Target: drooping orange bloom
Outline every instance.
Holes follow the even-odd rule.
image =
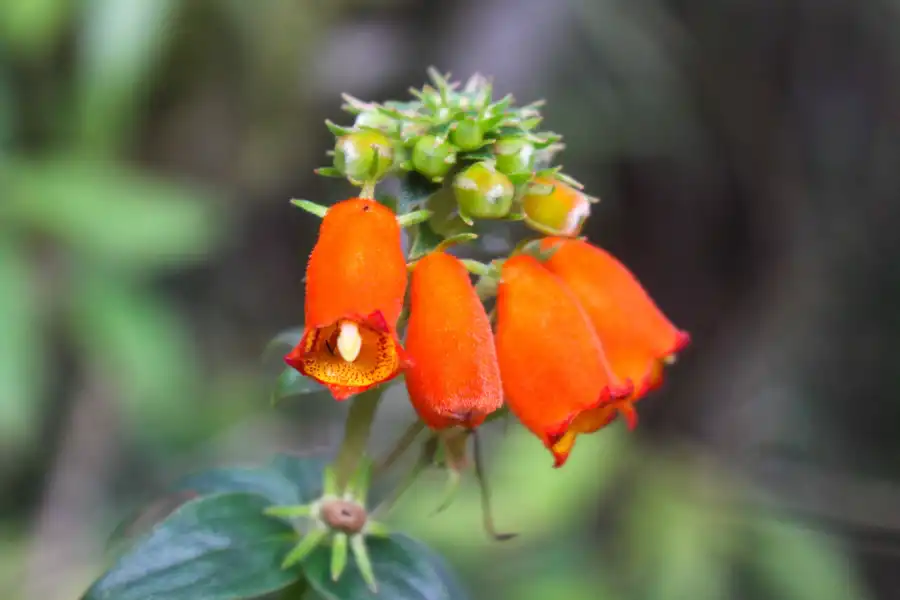
[[[543,240],[541,245],[544,250],[556,249],[544,265],[562,280],[575,296],[589,317],[600,339],[612,369],[621,378],[628,378],[635,383],[633,394],[614,403],[615,411],[609,406],[580,416],[573,423],[568,437],[560,441],[559,451],[564,452],[571,448],[576,433],[589,433],[601,428],[614,419],[618,411],[625,419],[631,429],[636,425],[637,417],[633,403],[661,384],[663,376],[663,366],[690,342],[690,336],[673,325],[652,300],[632,273],[620,262],[607,252],[582,240],[554,237]]]
[[[407,271],[401,243],[401,231],[393,211],[373,200],[354,198],[336,204],[329,208],[320,226],[319,235],[308,262],[306,274],[305,331],[299,343],[285,358],[286,363],[304,375],[324,384],[336,399],[342,400],[395,377],[407,361],[395,331],[402,307],[407,284]]]
[[[471,283],[467,270],[457,258],[443,252],[434,252],[418,261],[413,270],[410,293],[411,307],[406,336],[406,350],[413,364],[405,373],[406,383],[412,403],[422,420],[434,430],[454,426],[476,427],[502,405],[503,397],[499,366],[489,319]]]
[[[557,276],[544,267],[537,259],[527,255],[516,255],[507,260],[502,267],[496,303],[497,316],[496,345],[506,399],[510,409],[554,454],[556,467],[562,466],[568,453],[558,452],[556,446],[566,435],[573,422],[585,411],[603,407],[615,400],[630,395],[634,389],[631,382],[615,375],[610,368],[600,341],[587,316],[576,298]]]

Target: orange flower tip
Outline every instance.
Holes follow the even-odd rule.
[[[570,452],[559,452],[553,451],[554,461],[553,468],[557,469],[562,467],[566,462],[569,456]]]
[[[547,435],[547,440],[545,445],[551,452],[554,458],[553,468],[559,468],[563,466],[567,460],[572,448],[572,444],[560,445],[567,431],[568,426],[564,430]]]
[[[545,445],[549,448],[557,444],[568,431],[576,415],[573,414],[563,421],[555,425],[548,427],[544,432]]]
[[[631,402],[628,402],[619,407],[619,413],[625,420],[628,428],[631,432],[636,428],[638,421],[637,411]]]
[[[364,391],[374,386],[355,387],[351,386],[342,386],[331,384],[325,384],[325,386],[336,401],[343,401],[348,399]]]
[[[673,355],[678,353],[685,349],[689,345],[691,341],[691,337],[689,333],[685,331],[679,330],[676,334],[675,344],[670,354]]]
[[[287,365],[299,371],[306,353],[300,345],[292,349],[283,359]]]
[[[615,400],[627,398],[633,394],[635,390],[635,386],[633,382],[630,378],[626,378],[623,382],[615,385],[610,385],[608,389],[608,393],[611,400]]]

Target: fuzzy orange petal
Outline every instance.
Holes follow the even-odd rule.
[[[630,381],[622,381],[610,371],[599,340],[579,302],[561,280],[530,256],[518,254],[504,263],[498,288],[496,344],[505,393],[510,410],[550,449],[560,441],[578,415],[615,399],[630,395],[634,389]]]
[[[429,255],[417,262],[413,271],[410,296],[411,308],[406,335],[406,349],[414,364],[405,374],[407,388],[413,405],[424,422],[433,429],[441,429],[457,425],[475,427],[502,405],[502,385],[489,319],[471,283],[468,272],[460,261],[449,254],[438,252]]]
[[[583,306],[602,343],[611,367],[619,377],[631,379],[635,384],[634,394],[629,400],[636,401],[662,382],[662,364],[672,358],[690,342],[689,334],[675,327],[653,301],[632,273],[610,254],[584,241],[558,238],[545,238],[541,245],[545,249],[557,249],[546,262],[546,267],[562,279]]]
[[[338,203],[329,208],[320,226],[319,235],[307,265],[305,321],[307,327],[317,328],[328,326],[354,315],[370,315],[379,311],[389,327],[395,328],[402,309],[407,283],[407,269],[402,249],[401,232],[394,213],[386,207],[373,200],[355,198]]]

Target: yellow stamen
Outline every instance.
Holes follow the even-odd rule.
[[[348,362],[354,362],[359,355],[362,347],[362,339],[357,324],[350,321],[343,321],[339,327],[339,334],[337,340],[337,348],[339,353],[344,360]]]

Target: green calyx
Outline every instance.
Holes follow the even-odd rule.
[[[369,102],[344,94],[342,109],[353,116],[352,126],[325,123],[336,138],[333,166],[316,169],[317,173],[324,176],[345,178],[355,185],[373,184],[390,175],[403,179],[407,174],[417,174],[434,184],[456,177],[473,166],[486,161],[504,179],[492,175],[494,188],[470,190],[463,179],[458,187],[447,184],[447,188],[461,187],[463,191],[457,192],[462,221],[467,224],[474,218],[503,218],[509,214],[510,183],[515,189],[547,169],[554,169],[561,181],[565,177],[553,163],[556,153],[563,148],[560,135],[540,130],[542,101],[518,107],[511,95],[495,98],[492,81],[477,73],[464,82],[454,81],[431,67],[428,71],[430,82],[420,88],[410,89],[411,99],[403,101]],[[436,223],[435,231],[443,227]],[[450,227],[456,230],[458,222]]]
[[[272,506],[264,511],[267,515],[291,521],[302,520],[296,529],[305,532],[282,561],[282,568],[288,569],[304,561],[321,545],[330,545],[331,556],[330,573],[333,582],[341,578],[351,555],[364,581],[372,593],[377,592],[377,580],[364,538],[372,536],[384,536],[389,532],[385,525],[372,519],[366,508],[373,468],[371,461],[365,455],[365,444],[382,392],[376,391],[358,397],[348,413],[344,440],[334,464],[325,469],[322,488],[322,496],[311,504],[294,506]]]
[[[336,140],[334,151],[334,167],[352,182],[357,183],[379,180],[389,171],[394,161],[394,151],[392,141],[382,132],[374,130],[362,130],[343,135]]]
[[[535,162],[535,147],[531,142],[521,137],[504,138],[494,143],[494,152],[497,169],[503,173],[509,175],[526,173],[530,174]]]
[[[462,218],[489,219],[500,219],[506,217],[510,212],[515,191],[515,187],[508,177],[499,171],[489,162],[484,161],[470,166],[456,176],[453,182],[453,190],[459,209]]]
[[[452,142],[462,151],[472,151],[481,147],[484,143],[484,133],[480,123],[475,117],[468,117],[456,123],[450,134]]]
[[[412,154],[412,165],[415,170],[433,181],[440,181],[449,171],[456,161],[456,150],[445,138],[432,135],[426,135],[419,138],[414,147]]]

